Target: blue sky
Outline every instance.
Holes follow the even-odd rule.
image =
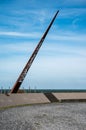
[[[31,88],[48,89],[86,89],[86,0],[71,0],[73,1],[68,0],[62,1],[64,0],[0,0],[0,87],[7,88],[12,88],[14,84],[22,70],[39,41],[49,24],[57,10],[61,10],[60,11],[47,36],[43,44],[27,75],[21,87],[22,88],[29,88],[29,85]]]

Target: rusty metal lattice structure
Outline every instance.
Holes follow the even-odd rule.
[[[51,22],[48,27],[41,39],[35,49],[27,63],[24,68],[17,80],[13,87],[11,91],[11,93],[17,93],[19,88],[21,85],[27,73],[30,68],[30,67],[32,64],[32,63],[34,60],[40,48],[41,47],[44,40],[52,25],[59,11],[57,11]]]

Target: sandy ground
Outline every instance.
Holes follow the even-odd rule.
[[[0,112],[0,130],[86,130],[86,103],[54,103],[52,104],[36,105],[24,107],[10,108],[12,109],[2,110]]]

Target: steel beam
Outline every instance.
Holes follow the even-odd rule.
[[[52,25],[59,11],[58,10],[52,20],[47,29],[43,35],[35,49],[30,58],[25,66],[23,70],[19,76],[11,91],[11,93],[17,93],[19,88],[23,81],[26,75],[32,64],[32,63],[34,60],[40,48],[41,47],[44,40]]]

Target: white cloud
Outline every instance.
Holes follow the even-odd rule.
[[[0,35],[9,36],[22,37],[35,38],[39,38],[40,37],[40,33],[36,32],[32,33],[27,33],[15,32],[0,32]]]
[[[81,42],[86,41],[86,35],[79,35],[81,34],[77,35],[76,34],[74,35],[75,34],[69,35],[71,34],[65,34],[65,31],[63,36],[63,34],[61,35],[62,34],[58,35],[59,34],[55,35],[52,35],[48,36],[51,41],[51,39],[54,40],[58,40],[56,41],[60,40],[64,42],[64,40],[69,41],[80,41],[78,42],[83,41]]]
[[[57,56],[59,54],[63,54],[64,56],[64,54],[68,55],[70,54],[74,56],[74,55],[81,56],[79,55],[84,56],[86,56],[86,44],[85,46],[86,40],[86,36],[84,35],[80,35],[72,33],[65,32],[64,34],[61,34],[61,31],[60,34],[54,35],[49,34],[47,37],[47,38],[44,44],[43,45],[41,52],[44,53],[48,54],[49,53],[53,54]],[[8,54],[9,56],[15,53],[15,57],[16,56],[19,54],[23,54],[23,55],[27,54],[31,54],[38,43],[38,42],[40,39],[40,37],[38,41],[35,41],[34,36],[34,34],[36,39],[38,37],[42,34],[38,33],[34,33],[28,34],[28,33],[12,32],[14,33],[8,32],[3,32],[0,34],[5,35],[9,35],[11,37],[10,35],[15,36],[17,35],[18,37],[22,36],[27,37],[29,36],[33,38],[34,39],[32,43],[32,41],[24,42],[19,42],[15,41],[15,43],[8,43],[0,44],[0,54],[2,54],[2,58],[4,54]]]
[[[68,18],[74,18],[81,15],[85,15],[86,13],[86,9],[84,8],[66,8],[61,10],[60,10],[59,14],[59,18],[63,18],[61,19]]]
[[[53,40],[62,40],[60,41],[64,40],[62,41],[66,40],[79,41],[86,41],[86,35],[78,34],[71,32],[66,32],[68,31],[62,32],[60,30],[60,33],[57,32],[57,34],[53,33],[55,34],[51,34],[51,32],[48,36],[47,35],[48,39]],[[39,38],[39,40],[40,40],[43,34],[40,32],[34,32],[28,33],[14,32],[0,32],[1,37],[2,35],[4,36],[8,36],[12,37],[10,36],[17,37],[21,37],[24,38],[22,37],[33,38]]]
[[[85,70],[86,64],[86,59],[81,57],[77,58],[78,57],[51,57],[45,56],[47,57],[40,57],[36,58],[33,64],[30,69],[29,74],[28,72],[26,79],[25,77],[25,82],[32,82],[32,80],[35,87],[36,82],[40,82],[38,83],[42,85],[40,87],[43,87],[43,84],[47,85],[48,84],[52,86],[52,85],[54,81],[57,86],[58,82],[63,82],[63,84],[69,84],[70,81],[70,83],[78,80],[79,83],[79,80],[84,81],[81,79],[85,79],[86,75],[86,68]],[[14,59],[12,58],[9,60],[2,61],[2,64],[0,64],[0,72],[2,72],[2,75],[4,78],[5,83],[8,79],[9,81],[9,83],[13,82],[14,83],[18,77],[18,76],[25,65],[27,61],[25,58],[23,61],[23,57],[18,56],[16,60],[14,57]],[[3,64],[6,64],[6,66],[3,66]],[[45,82],[42,84],[41,83],[41,82]],[[3,78],[0,79],[1,80],[3,80]],[[10,65],[9,63],[10,61]],[[11,74],[11,78],[10,76]],[[29,84],[28,85],[29,87]]]

